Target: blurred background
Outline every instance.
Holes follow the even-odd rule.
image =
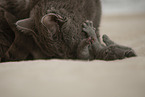
[[[145,13],[145,0],[101,0],[102,2],[103,15],[104,14],[130,14],[135,13],[136,14],[141,13]]]

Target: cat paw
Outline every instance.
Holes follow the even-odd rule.
[[[90,37],[96,37],[96,32],[95,34],[96,28],[94,28],[93,23],[92,21],[87,20],[87,21],[83,23],[83,32],[88,33],[86,34]]]
[[[107,46],[111,45],[115,45],[115,44],[107,35],[103,35],[102,39],[103,37],[103,41],[106,45]]]
[[[91,37],[90,37],[86,39],[86,43],[89,44],[89,45],[94,43],[95,39]]]

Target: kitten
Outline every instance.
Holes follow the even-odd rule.
[[[136,55],[133,49],[132,49],[128,47],[122,46],[115,43],[111,40],[109,38],[107,35],[103,35],[103,40],[106,45],[107,46],[102,45],[98,40],[95,34],[96,34],[95,32],[95,28],[93,26],[93,22],[87,20],[83,25],[84,29],[83,27],[83,30],[86,34],[87,32],[88,38],[85,39],[80,42],[80,43],[77,54],[78,54],[78,59],[89,60],[96,59],[109,60],[122,59],[128,57],[132,57],[136,56]]]

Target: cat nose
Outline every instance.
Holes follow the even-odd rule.
[[[133,57],[137,56],[133,50],[131,50],[126,52],[125,51],[125,56],[128,57]]]

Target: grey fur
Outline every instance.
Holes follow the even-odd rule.
[[[82,41],[79,48],[82,48],[80,49],[78,49],[78,58],[81,59],[89,60],[94,59],[112,60],[121,59],[128,57],[132,57],[136,56],[136,55],[133,49],[132,49],[128,47],[122,46],[115,43],[111,40],[109,38],[107,35],[103,35],[103,40],[106,45],[107,46],[102,45],[98,40],[95,34],[95,30],[93,26],[93,22],[88,20],[82,25],[84,26],[83,31],[87,34],[89,38],[87,40],[87,38],[83,40]],[[93,54],[90,53],[93,52]]]
[[[94,36],[96,39],[95,43],[100,44],[100,40],[99,29],[101,17],[101,7],[100,0],[45,0],[0,0],[0,7],[3,9],[5,14],[3,16],[6,21],[2,24],[6,23],[9,25],[3,25],[5,26],[9,26],[10,28],[9,32],[14,34],[15,37],[13,37],[11,42],[9,42],[9,44],[3,53],[1,60],[4,61],[25,60],[34,59],[50,59],[54,58],[65,59],[91,59],[89,60],[96,59],[106,59],[102,57],[96,57],[96,55],[98,56],[102,56],[102,52],[105,50],[100,50],[100,47],[94,47],[95,49],[99,49],[99,51],[95,50],[93,50],[93,46],[97,46],[95,45],[90,46],[92,47],[85,47],[83,46],[87,44],[86,43],[88,35],[91,36],[90,37]],[[94,28],[96,28],[96,32],[91,32],[94,30],[90,29],[91,33],[84,33],[84,27],[82,27],[82,24],[87,20],[91,20],[94,24]],[[12,38],[5,38],[5,42],[11,39]],[[88,57],[83,57],[84,54],[87,54]],[[1,46],[0,50],[2,50],[3,46]],[[3,33],[6,30],[2,30]],[[9,37],[12,35],[8,34]],[[95,51],[95,55],[93,55],[94,53]]]

